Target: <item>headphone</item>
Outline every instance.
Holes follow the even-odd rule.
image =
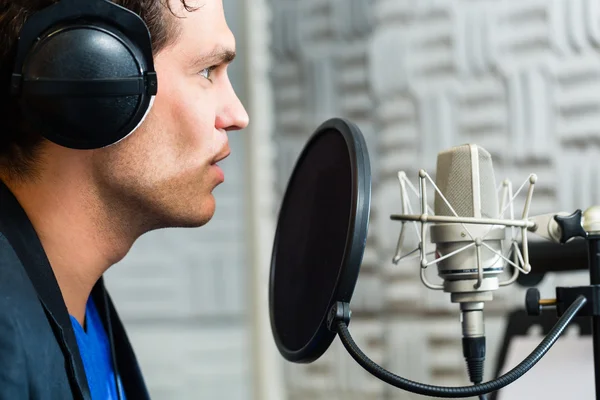
[[[59,145],[76,149],[94,149],[108,146],[118,142],[130,134],[141,124],[151,108],[158,86],[153,59],[151,38],[147,26],[137,14],[108,0],[62,0],[30,16],[20,32],[10,87],[11,94],[16,97],[24,117],[45,138]]]

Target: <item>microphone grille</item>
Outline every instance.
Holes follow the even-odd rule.
[[[437,159],[436,184],[459,217],[496,218],[499,213],[495,179],[491,155],[484,149],[474,144],[464,144],[439,153]],[[436,191],[434,202],[434,210],[436,215],[451,216],[455,215]]]

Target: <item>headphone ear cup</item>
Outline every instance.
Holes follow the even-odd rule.
[[[142,87],[129,93],[125,90],[97,90],[102,82],[111,81],[114,88],[124,87],[130,78],[143,82],[144,74],[149,68],[136,46],[114,27],[99,23],[80,23],[55,28],[43,35],[29,51],[23,63],[22,74],[23,83],[19,101],[24,115],[44,137],[62,146],[80,149],[101,148],[118,142],[134,131],[149,111],[153,97]],[[85,86],[74,87],[74,83],[89,82],[87,91]],[[119,85],[119,79],[124,83]]]

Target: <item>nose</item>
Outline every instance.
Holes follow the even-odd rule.
[[[226,131],[234,131],[243,129],[247,127],[249,123],[249,117],[243,105],[235,92],[229,80],[223,89],[221,100],[222,105],[216,116],[215,127]]]

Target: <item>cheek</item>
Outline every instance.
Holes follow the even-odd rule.
[[[175,147],[186,152],[193,151],[205,151],[209,154],[213,154],[219,147],[214,134],[214,129],[216,114],[214,104],[212,100],[212,90],[201,84],[198,77],[175,79],[164,85],[164,91],[157,96],[154,106],[157,110],[152,110],[158,123],[163,129],[164,141],[171,142]]]

